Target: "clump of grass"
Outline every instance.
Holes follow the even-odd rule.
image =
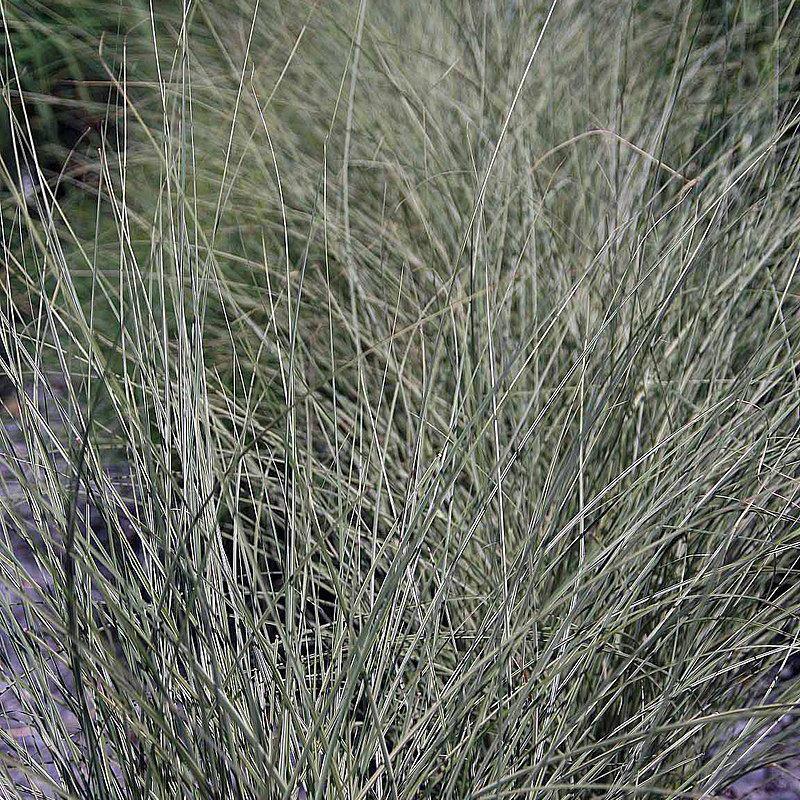
[[[42,691],[42,668],[27,680],[31,721],[58,764],[49,780],[30,751],[6,741],[15,767],[76,797],[485,797],[688,796],[725,785],[725,750],[702,760],[718,724],[736,715],[725,689],[786,658],[796,637],[798,247],[797,28],[792,7],[677,3],[432,4],[240,2],[156,11],[150,30],[153,80],[132,86],[123,68],[106,76],[123,101],[117,136],[104,141],[95,196],[41,192],[37,219],[19,202],[4,233],[14,304],[23,296],[36,312],[24,320],[5,306],[7,366],[16,386],[43,381],[55,364],[68,379],[61,403],[67,435],[37,414],[41,400],[20,398],[29,455],[40,477],[19,476],[31,516],[54,544],[40,558],[54,588],[29,604],[26,625],[8,626],[7,637],[30,663],[63,662],[59,693]],[[124,452],[133,489],[126,496],[103,467]],[[89,489],[107,533],[76,518]],[[47,452],[63,437],[67,477]],[[67,705],[76,730],[52,724]],[[9,538],[1,562],[20,566]]]

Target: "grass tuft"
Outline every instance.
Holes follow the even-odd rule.
[[[13,156],[4,158],[2,365],[18,395],[5,427],[0,553],[4,694],[20,708],[0,725],[0,778],[8,797],[152,798],[452,798],[689,797],[719,790],[732,778],[735,739],[707,756],[720,728],[742,718],[778,719],[793,699],[754,701],[750,679],[784,663],[797,648],[798,418],[800,413],[798,20],[794,3],[640,2],[298,2],[234,0],[228,3],[89,4],[50,43],[68,53],[89,48],[103,107],[78,171],[52,170],[37,141],[43,99],[25,83],[29,43],[62,23],[37,3],[0,2],[9,20],[1,76]],[[97,111],[98,93],[74,102]]]

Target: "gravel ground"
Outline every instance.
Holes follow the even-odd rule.
[[[745,718],[723,728],[707,754],[711,758],[735,739],[737,743],[731,760],[723,765],[718,774],[726,776],[716,794],[709,796],[739,800],[800,800],[800,713],[785,713],[775,718]],[[764,671],[742,697],[742,690],[736,687],[732,690],[733,699],[732,707],[766,706],[796,700],[797,690],[800,686],[800,653],[789,656],[784,663]]]
[[[83,537],[89,530],[98,547],[108,543],[107,516],[90,500],[85,487],[74,493],[75,479],[60,448],[67,444],[66,426],[54,407],[55,400],[40,394],[35,404],[50,428],[43,448],[29,448],[25,430],[15,403],[5,403],[14,413],[3,407],[0,452],[0,765],[8,764],[8,773],[0,772],[0,786],[14,786],[11,792],[0,789],[0,798],[56,797],[53,785],[79,787],[83,781],[73,765],[83,759],[75,757],[84,748],[74,680],[63,644],[43,633],[42,617],[58,611],[60,605],[49,601],[55,585],[63,579],[65,517],[63,498],[75,496],[75,527]],[[125,465],[110,465],[105,472],[124,498],[131,498],[130,483]],[[42,725],[43,712],[55,697],[60,717]],[[30,486],[42,485],[41,497],[30,496]],[[57,520],[59,504],[62,510],[62,521]],[[117,516],[125,531],[124,516]],[[23,651],[19,645],[24,641],[29,644]],[[49,458],[49,467],[45,468],[43,458]]]

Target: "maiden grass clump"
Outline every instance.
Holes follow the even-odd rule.
[[[786,704],[745,711],[749,677],[782,663],[796,646],[798,348],[798,29],[792,4],[646,3],[294,3],[159,4],[99,61],[116,98],[86,186],[57,195],[46,179],[33,202],[13,191],[2,201],[6,275],[4,365],[18,388],[66,382],[52,397],[71,426],[47,422],[40,393],[20,394],[28,458],[38,462],[37,478],[19,472],[26,504],[4,494],[3,507],[20,517],[0,548],[4,583],[25,594],[12,531],[48,519],[50,589],[28,602],[25,623],[6,627],[8,643],[31,662],[62,665],[26,711],[57,764],[48,771],[20,734],[2,734],[9,796],[27,797],[23,773],[63,797],[154,798],[684,797],[718,789],[729,779],[724,747],[704,758],[715,733],[732,719],[780,717]],[[75,521],[88,487],[101,519]],[[66,470],[47,457],[49,440],[63,441]],[[125,46],[139,53],[134,81],[126,71]]]

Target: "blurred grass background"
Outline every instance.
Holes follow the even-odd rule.
[[[138,502],[125,518],[138,544],[111,558],[93,530],[81,532],[67,563],[47,561],[56,586],[38,617],[92,692],[73,699],[80,735],[53,724],[57,700],[31,690],[31,723],[60,755],[57,777],[47,777],[23,746],[13,751],[16,766],[68,798],[449,797],[682,797],[718,789],[730,778],[725,751],[702,758],[724,713],[743,702],[725,691],[787,658],[797,638],[798,322],[798,19],[794,1],[409,2],[47,3],[5,1],[3,67],[4,368],[18,389],[59,371],[69,378],[63,409],[86,438],[86,453],[71,456],[79,478],[124,453]],[[68,500],[54,476],[47,490],[30,491],[34,512],[70,540]],[[35,663],[42,644],[12,629],[15,645]],[[121,497],[105,482],[101,502],[117,508]],[[7,772],[8,792],[34,792]],[[37,400],[22,398],[22,413],[34,420]],[[40,468],[55,474],[39,444]],[[2,564],[16,564],[8,539]]]

